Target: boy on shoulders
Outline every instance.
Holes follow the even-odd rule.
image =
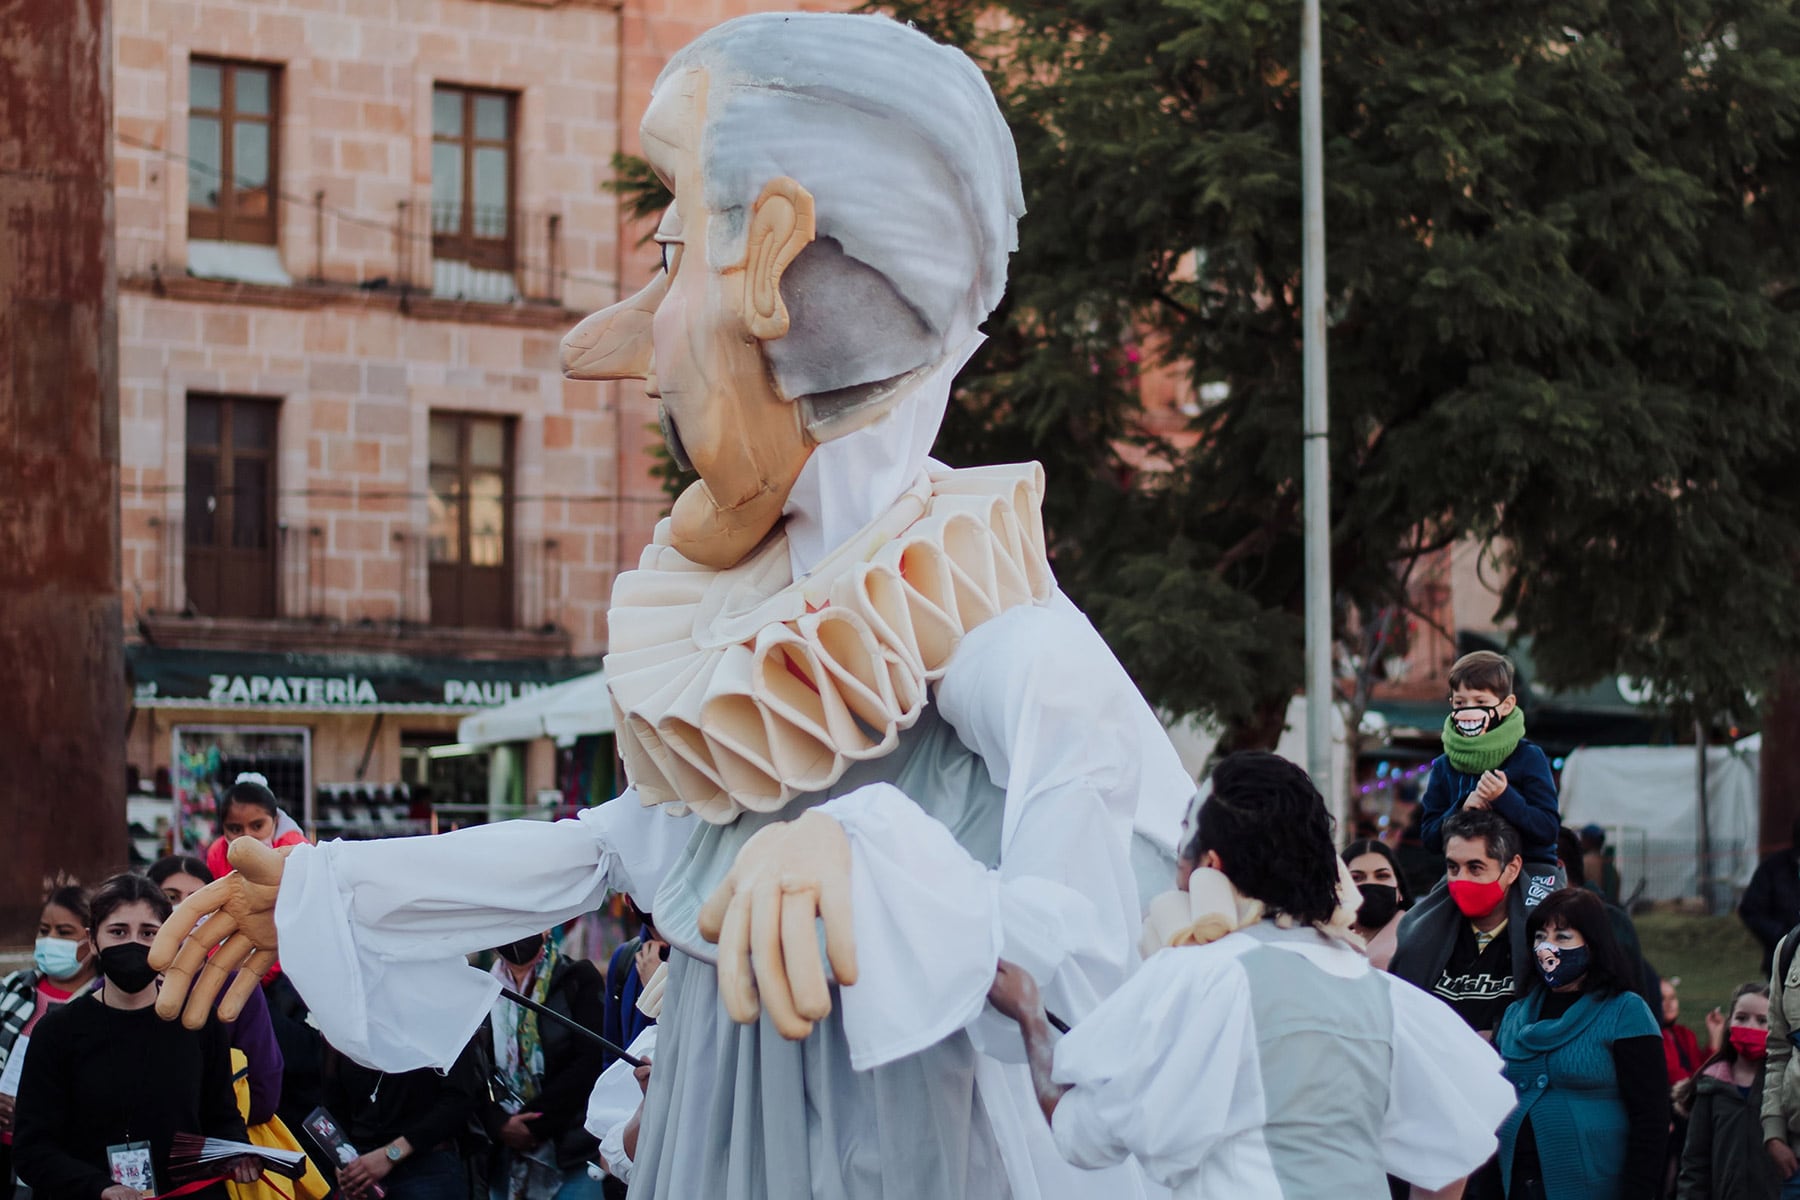
[[[1443,823],[1448,816],[1465,808],[1492,811],[1512,825],[1523,841],[1525,901],[1531,907],[1559,886],[1556,841],[1561,819],[1555,781],[1545,752],[1525,738],[1525,722],[1514,691],[1514,669],[1509,659],[1491,651],[1477,651],[1462,657],[1450,668],[1449,683],[1451,711],[1442,730],[1444,754],[1434,761],[1422,803],[1422,837],[1427,851],[1444,852]]]

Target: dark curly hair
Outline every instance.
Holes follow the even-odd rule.
[[[1589,949],[1589,965],[1581,981],[1581,992],[1607,994],[1635,991],[1638,973],[1618,941],[1603,902],[1594,892],[1585,888],[1565,887],[1549,895],[1532,911],[1527,924],[1527,944],[1535,949],[1538,934],[1545,929],[1567,928],[1580,934]],[[1515,985],[1519,995],[1546,986],[1535,966],[1531,971],[1522,973]]]
[[[1338,865],[1332,822],[1319,792],[1303,769],[1276,755],[1263,752],[1238,752],[1219,761],[1211,775],[1211,791],[1193,819],[1194,831],[1182,854],[1191,863],[1210,850],[1218,855],[1223,871],[1240,892],[1303,922],[1329,921],[1337,906]]]

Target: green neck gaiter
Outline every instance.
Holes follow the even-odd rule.
[[[1442,733],[1443,748],[1452,768],[1461,773],[1476,775],[1496,769],[1510,757],[1524,736],[1525,728],[1522,710],[1516,707],[1496,726],[1475,737],[1467,737],[1457,732],[1450,716],[1446,717]]]

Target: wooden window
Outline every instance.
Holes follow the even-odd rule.
[[[185,574],[189,606],[203,616],[269,618],[276,616],[276,484],[278,404],[267,400],[190,394],[186,403]]]
[[[432,624],[506,629],[512,622],[511,534],[513,423],[507,418],[435,413],[430,416],[428,530],[430,607]]]
[[[513,184],[515,173],[514,133],[516,98],[513,94],[439,85],[433,92],[432,192],[433,204],[433,253],[438,258],[465,262],[474,267],[503,271],[512,270],[514,237]]]
[[[278,218],[277,133],[278,68],[197,58],[190,62],[188,141],[189,234],[190,238],[268,244],[276,243]]]

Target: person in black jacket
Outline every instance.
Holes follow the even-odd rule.
[[[466,1131],[484,1092],[473,1040],[445,1073],[427,1067],[402,1073],[386,1073],[362,1066],[326,1043],[322,1075],[325,1106],[359,1156],[338,1171],[339,1189],[352,1200],[373,1200],[372,1188],[378,1184],[388,1200],[468,1200],[468,1180],[457,1142]]]
[[[148,964],[148,949],[172,908],[160,889],[145,877],[126,874],[106,881],[91,898],[89,929],[103,983],[98,992],[83,994],[45,1016],[34,1029],[23,1066],[13,1155],[19,1178],[32,1188],[35,1200],[133,1200],[170,1186],[170,1151],[177,1132],[244,1142],[247,1134],[233,1093],[228,1030],[212,1016],[199,1031],[156,1017],[157,974]],[[114,1162],[134,1143],[148,1143],[152,1178],[143,1189],[114,1182]],[[238,1182],[252,1182],[262,1174],[255,1159],[246,1158],[225,1169]],[[192,1193],[194,1200],[226,1200],[222,1182]]]
[[[587,1166],[599,1144],[583,1127],[589,1096],[607,1061],[600,1045],[553,1019],[545,1018],[503,997],[497,1000],[484,1033],[492,1049],[491,1099],[482,1106],[481,1121],[495,1147],[489,1173],[489,1200],[600,1200],[604,1185],[588,1175]],[[540,933],[499,948],[493,972],[502,984],[598,1033],[604,1017],[604,986],[599,971],[591,962],[566,957]]]
[[[1769,855],[1757,867],[1740,901],[1738,912],[1741,919],[1763,946],[1762,970],[1766,973],[1771,969],[1774,949],[1783,936],[1800,921],[1800,818],[1796,818],[1791,831],[1789,848]]]

